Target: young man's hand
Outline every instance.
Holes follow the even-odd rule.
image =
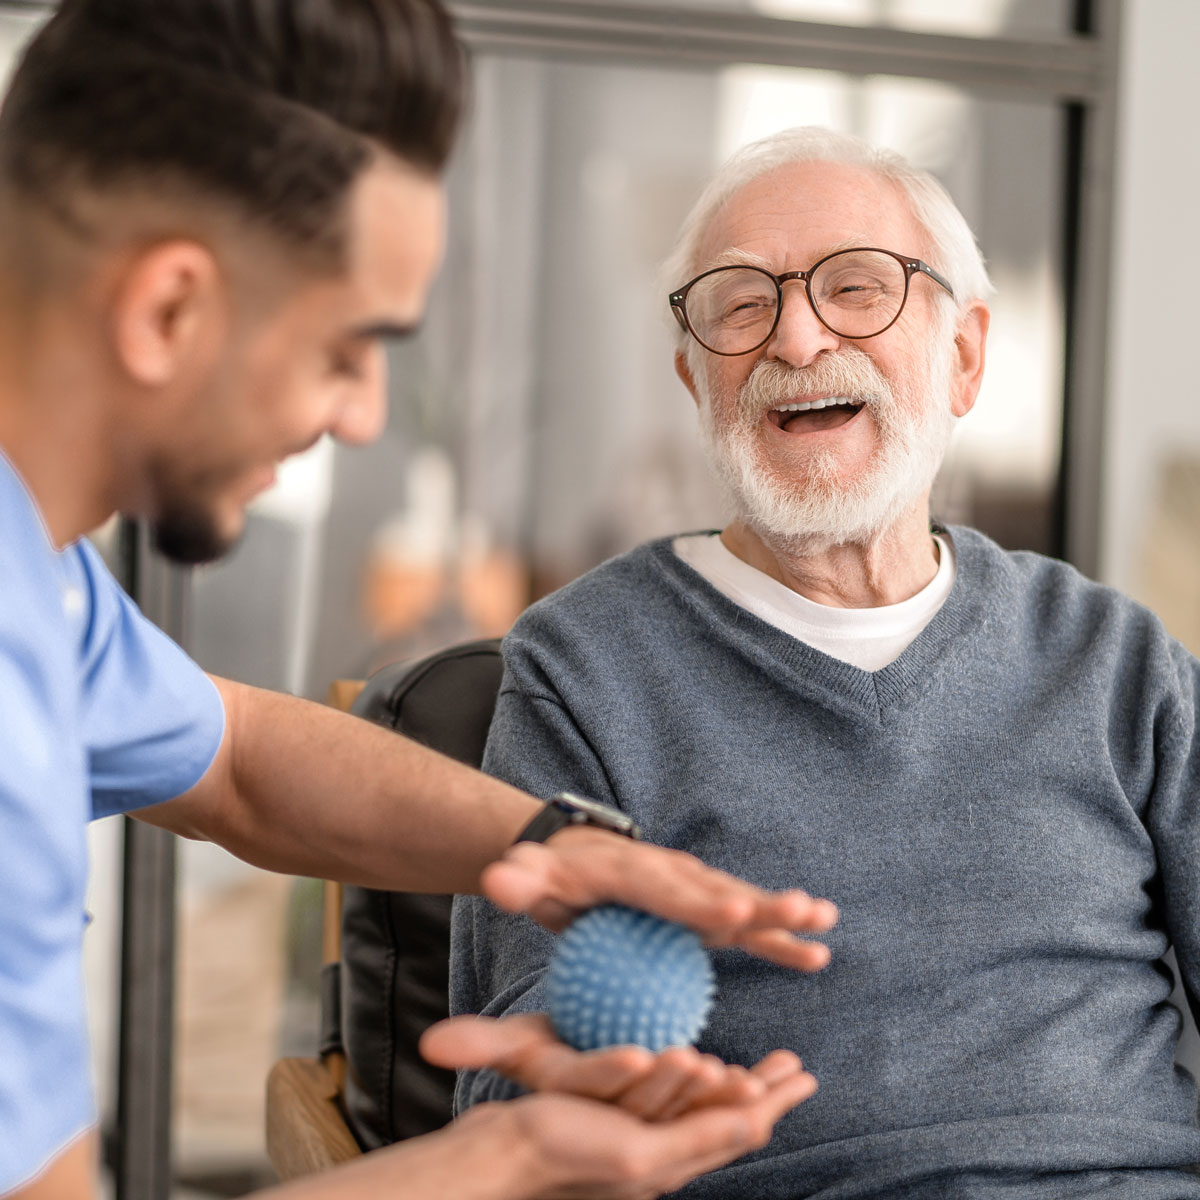
[[[778,1120],[812,1090],[806,1078],[784,1063],[776,1074],[763,1072],[763,1090],[756,1099],[739,1104],[715,1105],[671,1119],[651,1123],[607,1103],[547,1092],[506,1102],[481,1104],[438,1132],[397,1143],[320,1174],[292,1182],[263,1196],[272,1200],[356,1200],[368,1196],[400,1195],[431,1200],[449,1197],[462,1200],[652,1200],[767,1143]]]
[[[587,909],[603,903],[621,903],[690,926],[711,946],[737,946],[781,966],[817,971],[829,963],[828,947],[795,935],[825,933],[838,921],[837,908],[828,900],[814,899],[802,891],[768,892],[706,865],[693,856],[588,827],[570,827],[554,834],[545,844],[518,843],[482,872],[483,893],[506,912],[524,912],[551,929],[559,930]]]
[[[705,1108],[755,1105],[777,1085],[796,1083],[797,1103],[816,1091],[816,1080],[803,1069],[800,1060],[789,1051],[776,1051],[750,1069],[728,1063],[690,1047],[674,1047],[657,1054],[634,1045],[580,1053],[558,1040],[544,1014],[526,1014],[496,1019],[468,1016],[452,1018],[432,1026],[421,1038],[421,1053],[436,1065],[473,1070],[492,1069],[533,1091],[562,1093],[612,1104],[648,1122],[668,1120]]]
[[[782,1065],[777,1077],[764,1077],[765,1089],[757,1099],[740,1104],[712,1106],[653,1124],[613,1106],[575,1097],[544,1093],[501,1104],[485,1104],[471,1110],[451,1128],[464,1136],[479,1135],[489,1122],[505,1122],[510,1128],[508,1144],[528,1147],[526,1180],[529,1200],[563,1200],[574,1196],[594,1200],[651,1200],[768,1143],[778,1120],[811,1093],[809,1078]]]

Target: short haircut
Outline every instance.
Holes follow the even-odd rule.
[[[875,146],[859,138],[817,126],[799,126],[777,132],[740,148],[719,168],[686,217],[674,249],[661,271],[667,291],[686,283],[699,268],[696,257],[705,234],[720,210],[737,192],[756,179],[787,165],[817,161],[860,167],[896,184],[915,218],[930,240],[929,248],[885,247],[904,253],[928,253],[932,266],[946,276],[954,291],[953,301],[938,289],[939,309],[961,310],[974,300],[987,298],[993,291],[980,250],[970,227],[942,184],[929,172],[912,166],[898,153]],[[690,336],[677,330],[679,348],[690,349]]]
[[[380,147],[430,174],[440,174],[450,153],[464,100],[465,63],[448,16],[438,0],[65,0],[24,52],[0,114],[0,186],[70,224],[75,190],[159,189],[226,205],[234,214],[326,266],[339,265],[344,251],[344,208],[349,187]]]

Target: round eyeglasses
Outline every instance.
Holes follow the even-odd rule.
[[[923,273],[953,296],[951,284],[923,261],[879,248],[853,248],[827,255],[807,270],[774,275],[762,268],[747,266],[723,266],[706,271],[668,297],[676,319],[706,349],[718,355],[733,356],[750,353],[769,341],[781,317],[784,282],[802,280],[810,305],[820,322],[837,336],[860,340],[876,336],[892,326],[903,311],[913,273]]]

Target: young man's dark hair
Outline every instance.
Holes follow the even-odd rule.
[[[336,264],[341,246],[340,207],[351,183],[379,146],[435,175],[447,161],[463,104],[465,66],[446,11],[435,0],[144,0],[66,0],[30,45],[16,70],[0,120],[0,181],[23,199],[77,227],[83,222],[71,203],[77,187],[105,190],[149,183],[159,192],[177,190],[190,198],[224,201],[240,216],[326,263]]]

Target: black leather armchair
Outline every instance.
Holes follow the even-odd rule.
[[[406,894],[327,884],[327,960],[322,979],[322,1024],[319,1060],[281,1059],[268,1078],[267,1150],[282,1179],[331,1166],[357,1153],[437,1129],[450,1120],[454,1073],[428,1065],[416,1048],[423,1029],[447,1015],[450,896]],[[351,712],[392,729],[472,766],[480,764],[502,674],[498,638],[457,645],[413,663],[390,664],[370,677],[350,706]]]

